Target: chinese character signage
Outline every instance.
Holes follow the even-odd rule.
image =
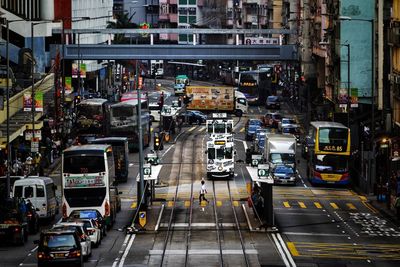
[[[279,38],[274,38],[256,37],[245,37],[245,45],[279,45]]]

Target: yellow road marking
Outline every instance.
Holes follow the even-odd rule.
[[[285,201],[284,203],[283,201],[283,205],[287,208],[290,208],[290,206],[289,202]]]
[[[150,132],[153,132],[153,128],[150,128]]]
[[[185,207],[190,207],[190,203],[192,202],[189,201],[185,201],[184,204]]]
[[[318,209],[322,209],[322,205],[318,202],[314,202],[314,204]]]
[[[207,202],[205,201],[201,201],[201,202],[200,206],[204,207],[207,206]]]
[[[245,130],[244,126],[243,128],[240,129],[240,132],[244,132]]]
[[[233,201],[233,205],[236,207],[240,206],[239,205],[239,202],[237,201]]]
[[[187,131],[191,132],[197,127],[194,126]]]
[[[340,208],[336,205],[338,204],[332,203],[329,204],[334,208],[332,209],[338,209]]]
[[[372,205],[367,202],[362,202],[364,205],[365,206],[373,213],[378,213],[378,212]]]
[[[170,207],[172,207],[174,205],[174,201],[168,201],[168,202],[167,206]]]
[[[287,246],[293,257],[294,256],[298,256],[300,255],[295,246],[293,242],[287,242]]]
[[[216,203],[217,207],[223,206],[222,205],[222,201],[216,201]]]
[[[356,207],[351,203],[346,203],[346,205],[349,209],[354,210],[356,210]]]
[[[367,201],[367,198],[364,196],[359,196],[360,200],[363,201]]]
[[[306,204],[305,206],[304,202],[298,202],[299,206],[302,208],[306,208]]]
[[[134,201],[131,205],[131,208],[134,209],[137,207],[137,203],[135,202]]]

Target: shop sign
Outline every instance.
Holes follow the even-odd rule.
[[[39,139],[37,138],[32,138],[31,145],[31,151],[32,153],[39,152]]]
[[[351,88],[350,93],[351,101],[351,105],[352,109],[354,107],[358,107],[358,88]]]
[[[274,38],[256,37],[245,37],[245,44],[248,45],[279,45],[279,38]]]
[[[72,93],[72,77],[65,77],[65,95],[68,95]]]

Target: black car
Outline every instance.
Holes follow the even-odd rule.
[[[280,102],[281,102],[279,97],[277,96],[268,96],[266,102],[266,108],[269,109],[280,109]]]
[[[37,255],[38,265],[39,267],[46,266],[54,266],[59,264],[73,266],[83,266],[83,256],[82,249],[78,235],[76,231],[72,230],[61,230],[51,229],[53,230],[48,230],[40,234],[40,240],[36,240],[34,243],[38,244]]]
[[[104,218],[98,210],[92,209],[84,209],[80,210],[73,210],[66,221],[73,219],[94,219],[97,225],[97,226],[101,231],[102,237],[106,236],[107,232],[107,226],[106,222]]]
[[[180,117],[182,117],[183,121],[185,121],[189,124],[193,124],[194,123],[199,125],[206,122],[207,118],[207,116],[203,113],[199,111],[192,110],[190,111],[186,111],[186,112],[181,114]]]

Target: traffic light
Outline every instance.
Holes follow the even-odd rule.
[[[160,134],[156,132],[154,134],[154,149],[155,151],[162,150],[163,150],[163,146]]]
[[[152,68],[152,76],[155,77],[156,77],[158,69],[156,65],[153,65]]]

